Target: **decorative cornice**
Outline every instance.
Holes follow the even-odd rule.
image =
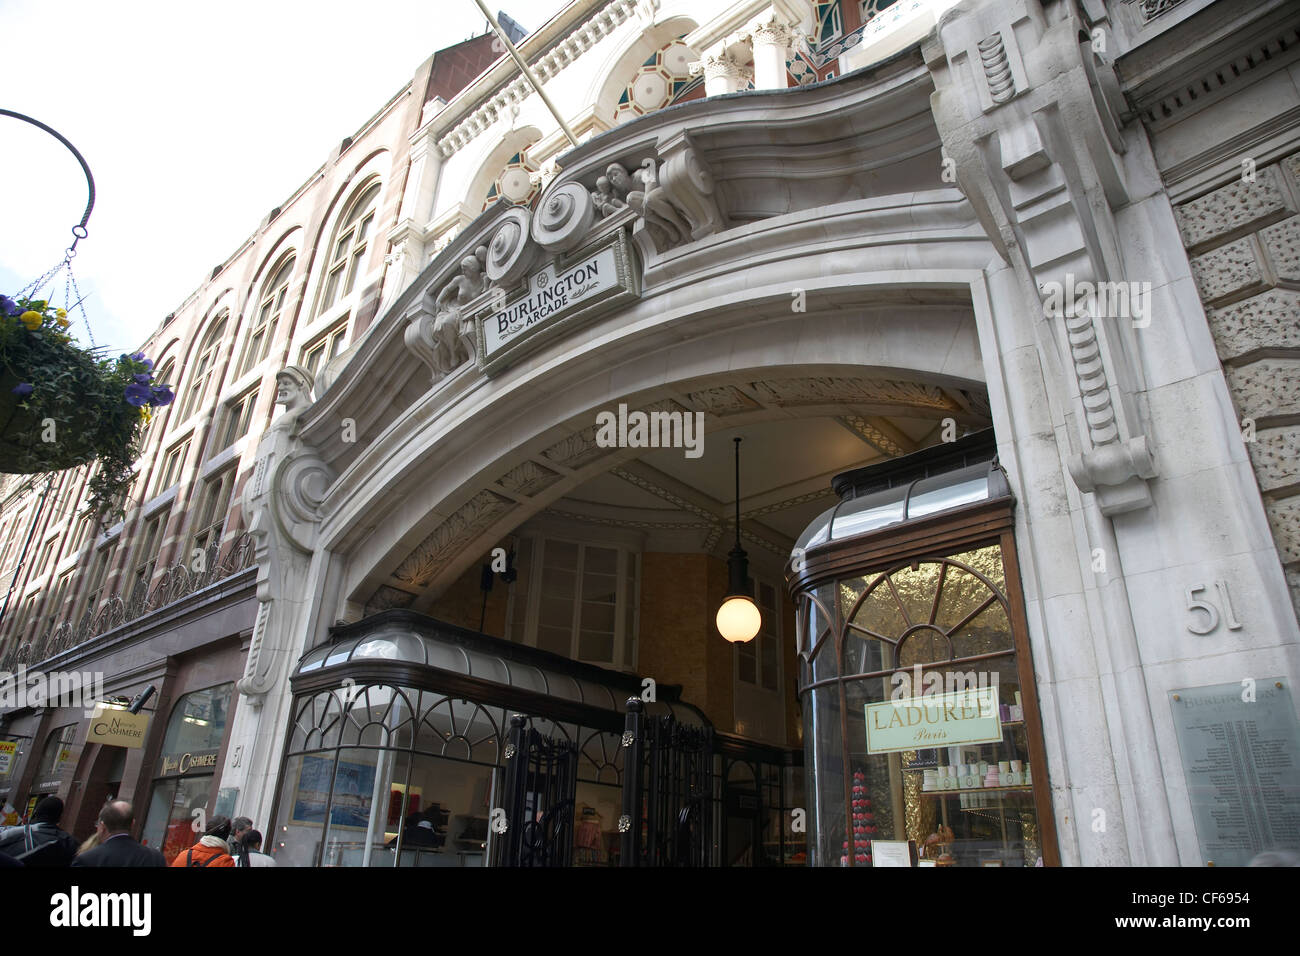
[[[576,26],[528,63],[542,85],[556,76],[634,15],[637,7],[635,0],[612,0],[597,13]],[[516,75],[492,91],[447,132],[438,138],[437,149],[442,158],[450,157],[496,123],[512,106],[516,106],[532,95],[532,89],[524,77]],[[456,103],[454,99],[452,103],[433,122],[439,124]]]

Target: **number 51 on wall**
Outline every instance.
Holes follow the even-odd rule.
[[[1189,612],[1201,611],[1208,616],[1208,622],[1202,627],[1198,627],[1196,621],[1187,624],[1187,631],[1197,635],[1204,635],[1216,630],[1220,620],[1219,610],[1212,603],[1195,599],[1197,592],[1206,591],[1206,585],[1199,585],[1186,589],[1187,605]],[[1239,630],[1243,625],[1236,620],[1229,596],[1227,582],[1218,579],[1214,584],[1219,593],[1224,611],[1224,617],[1228,630]]]

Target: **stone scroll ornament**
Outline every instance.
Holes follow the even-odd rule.
[[[1084,24],[1074,16],[1048,18],[1037,0],[1012,5],[991,3],[951,12],[922,50],[937,87],[930,101],[947,159],[951,159],[959,189],[966,195],[999,254],[1016,270],[1030,301],[1038,303],[1061,363],[1072,379],[1061,384],[1066,401],[1074,410],[1076,448],[1069,470],[1080,490],[1095,494],[1101,512],[1112,515],[1150,506],[1149,482],[1157,470],[1135,397],[1144,389],[1132,316],[1115,310],[1116,296],[1103,297],[1092,292],[1140,288],[1119,253],[1114,211],[1130,201],[1123,162],[1122,103],[1113,69],[1094,53]]]
[[[285,678],[285,663],[297,654],[306,582],[319,524],[319,507],[335,475],[298,436],[298,420],[311,403],[312,375],[300,366],[289,366],[277,373],[276,403],[286,410],[274,420],[258,446],[255,470],[245,489],[241,506],[248,517],[258,571],[257,588],[258,612],[243,678],[237,684],[239,692],[255,706]]]

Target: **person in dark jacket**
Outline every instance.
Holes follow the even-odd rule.
[[[229,841],[231,855],[235,858],[237,867],[246,867],[250,865],[248,858],[248,850],[244,844],[246,835],[252,831],[253,822],[249,817],[240,816],[233,819],[231,825],[232,834]]]
[[[29,825],[10,828],[0,839],[0,852],[10,854],[28,867],[47,867],[60,868],[68,866],[75,855],[78,845],[73,837],[57,826],[64,808],[63,801],[55,796],[44,797],[32,811],[32,821]]]
[[[143,846],[130,836],[130,830],[133,820],[133,808],[129,802],[119,800],[106,804],[98,816],[97,832],[101,841],[99,845],[76,856],[70,864],[74,867],[166,867],[165,859],[158,850]]]

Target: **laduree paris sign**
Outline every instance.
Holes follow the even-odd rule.
[[[622,304],[638,297],[639,290],[626,232],[620,229],[591,245],[548,263],[541,269],[529,275],[523,291],[476,314],[478,365],[487,375],[496,374],[537,348]]]
[[[1003,735],[1000,719],[997,685],[959,690],[951,693],[931,694],[865,705],[867,748],[868,753],[883,753],[1000,741]]]

